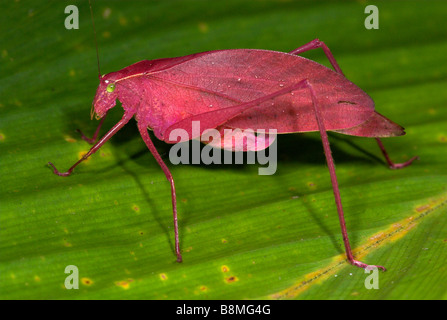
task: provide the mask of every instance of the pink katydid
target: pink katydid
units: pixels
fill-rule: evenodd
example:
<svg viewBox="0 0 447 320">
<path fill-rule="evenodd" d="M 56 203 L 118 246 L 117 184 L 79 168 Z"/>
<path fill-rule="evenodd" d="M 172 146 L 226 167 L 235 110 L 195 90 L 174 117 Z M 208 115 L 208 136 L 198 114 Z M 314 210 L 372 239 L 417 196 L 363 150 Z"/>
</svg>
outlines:
<svg viewBox="0 0 447 320">
<path fill-rule="evenodd" d="M 179 239 L 177 216 L 176 193 L 173 177 L 150 139 L 148 128 L 152 130 L 157 138 L 168 143 L 178 143 L 177 139 L 170 141 L 170 132 L 179 128 L 187 131 L 191 140 L 198 137 L 193 135 L 192 121 L 200 121 L 200 135 L 207 129 L 245 129 L 249 128 L 266 129 L 276 129 L 278 133 L 286 133 L 319 131 L 330 175 L 347 258 L 350 263 L 365 269 L 368 264 L 355 260 L 349 242 L 334 164 L 326 131 L 331 131 L 354 136 L 375 138 L 390 168 L 395 169 L 406 167 L 418 157 L 412 158 L 404 163 L 396 164 L 391 161 L 380 138 L 404 135 L 404 129 L 375 111 L 373 100 L 364 92 L 345 77 L 328 47 L 321 41 L 316 39 L 288 53 L 264 50 L 242 49 L 210 51 L 181 57 L 141 61 L 119 71 L 100 76 L 100 83 L 92 106 L 92 114 L 101 121 L 91 140 L 82 135 L 87 142 L 94 143 L 108 110 L 115 106 L 117 98 L 122 104 L 124 114 L 121 120 L 111 129 L 78 161 L 66 172 L 61 173 L 50 163 L 56 175 L 69 176 L 76 166 L 98 150 L 108 140 L 135 116 L 141 136 L 163 171 L 171 185 L 175 238 L 175 251 L 178 263 L 182 261 Z M 297 55 L 316 48 L 322 48 L 335 71 Z M 383 270 L 383 266 L 375 266 Z"/>
</svg>

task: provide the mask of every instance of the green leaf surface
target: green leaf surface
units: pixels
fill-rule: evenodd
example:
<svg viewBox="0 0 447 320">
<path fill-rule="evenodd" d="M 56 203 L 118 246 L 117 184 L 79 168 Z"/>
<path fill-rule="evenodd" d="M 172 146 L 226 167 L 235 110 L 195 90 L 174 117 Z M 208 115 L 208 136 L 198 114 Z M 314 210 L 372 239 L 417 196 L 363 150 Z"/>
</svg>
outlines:
<svg viewBox="0 0 447 320">
<path fill-rule="evenodd" d="M 329 46 L 346 76 L 373 97 L 378 111 L 406 128 L 407 136 L 383 140 L 393 160 L 400 163 L 417 154 L 421 159 L 403 170 L 388 170 L 374 139 L 329 134 L 351 242 L 357 256 L 367 263 L 384 265 L 389 271 L 379 274 L 379 289 L 366 289 L 367 274 L 344 261 L 344 249 L 331 184 L 318 133 L 282 135 L 278 138 L 278 165 L 276 175 L 258 176 L 258 165 L 168 165 L 177 184 L 181 246 L 184 263 L 175 263 L 170 191 L 169 183 L 142 141 L 133 120 L 86 162 L 81 164 L 70 177 L 57 177 L 46 164 L 50 160 L 61 170 L 66 170 L 91 147 L 74 130 L 78 128 L 90 136 L 98 123 L 89 119 L 91 103 L 98 84 L 94 35 L 87 1 L 2 1 L 1 7 L 0 128 L 0 299 L 447 299 L 447 276 L 447 67 L 446 1 L 430 1 L 218 1 L 93 1 L 102 74 L 115 71 L 141 60 L 185 55 L 202 51 L 231 48 L 260 48 L 288 52 L 318 37 Z M 72 3 L 79 8 L 79 30 L 66 30 L 64 8 Z M 366 30 L 364 8 L 371 3 L 379 8 L 379 30 Z M 65 269 L 72 264 L 79 270 L 79 290 L 65 288 Z M 103 128 L 111 128 L 123 115 L 119 104 L 107 118 Z M 302 55 L 329 66 L 321 49 Z M 166 162 L 170 146 L 153 139 Z"/>
</svg>

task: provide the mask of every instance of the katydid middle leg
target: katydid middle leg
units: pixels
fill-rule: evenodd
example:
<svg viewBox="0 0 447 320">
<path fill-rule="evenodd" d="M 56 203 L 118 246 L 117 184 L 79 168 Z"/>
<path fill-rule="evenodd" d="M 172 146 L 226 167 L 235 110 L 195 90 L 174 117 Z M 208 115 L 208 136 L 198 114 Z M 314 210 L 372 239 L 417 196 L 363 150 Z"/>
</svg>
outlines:
<svg viewBox="0 0 447 320">
<path fill-rule="evenodd" d="M 161 157 L 149 136 L 148 131 L 148 125 L 146 125 L 142 122 L 138 122 L 138 128 L 140 132 L 142 138 L 150 151 L 162 169 L 167 179 L 170 183 L 171 187 L 171 194 L 173 214 L 174 225 L 175 239 L 175 251 L 177 258 L 177 262 L 182 262 L 182 256 L 180 250 L 179 238 L 178 223 L 177 207 L 176 202 L 176 192 L 175 187 L 174 180 L 171 173 L 169 169 L 164 162 Z"/>
</svg>

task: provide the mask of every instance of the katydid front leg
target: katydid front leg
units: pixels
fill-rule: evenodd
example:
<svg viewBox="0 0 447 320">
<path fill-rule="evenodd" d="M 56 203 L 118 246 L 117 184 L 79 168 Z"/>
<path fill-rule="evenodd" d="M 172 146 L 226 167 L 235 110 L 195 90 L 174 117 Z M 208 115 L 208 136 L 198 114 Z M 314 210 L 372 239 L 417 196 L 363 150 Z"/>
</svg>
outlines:
<svg viewBox="0 0 447 320">
<path fill-rule="evenodd" d="M 113 126 L 111 130 L 98 141 L 91 149 L 66 172 L 62 172 L 58 171 L 56 167 L 50 162 L 47 163 L 52 166 L 54 170 L 54 173 L 60 176 L 69 176 L 73 171 L 75 167 L 94 153 L 106 142 L 117 132 L 125 125 L 127 124 L 129 120 L 133 117 L 133 113 L 125 112 L 123 117 L 117 124 Z M 99 131 L 99 129 L 96 130 Z"/>
<path fill-rule="evenodd" d="M 83 133 L 80 129 L 76 129 L 77 132 L 81 134 L 81 138 L 90 144 L 94 144 L 98 136 L 100 130 L 105 120 L 106 116 L 105 114 L 101 119 L 99 124 L 92 137 L 93 138 L 89 138 L 85 135 Z"/>
<path fill-rule="evenodd" d="M 301 53 L 318 48 L 322 48 L 326 56 L 336 72 L 341 73 L 339 74 L 344 75 L 335 58 L 332 54 L 330 50 L 324 42 L 317 39 L 315 39 L 310 42 L 291 51 L 290 54 L 298 55 Z M 392 162 L 383 144 L 379 138 L 376 138 L 376 140 L 382 153 L 383 154 L 388 165 L 390 169 L 400 169 L 410 165 L 414 161 L 420 158 L 417 156 L 413 157 L 409 160 L 403 163 L 396 163 Z"/>
</svg>

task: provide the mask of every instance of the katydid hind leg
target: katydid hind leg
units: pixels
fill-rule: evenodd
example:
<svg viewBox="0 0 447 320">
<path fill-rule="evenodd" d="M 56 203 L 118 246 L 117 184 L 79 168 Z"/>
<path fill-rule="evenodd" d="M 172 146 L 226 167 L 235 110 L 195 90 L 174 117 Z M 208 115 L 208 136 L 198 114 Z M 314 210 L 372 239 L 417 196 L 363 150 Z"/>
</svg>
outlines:
<svg viewBox="0 0 447 320">
<path fill-rule="evenodd" d="M 171 173 L 169 169 L 164 162 L 161 157 L 154 145 L 148 133 L 147 126 L 139 122 L 138 124 L 138 128 L 143 139 L 146 145 L 162 169 L 167 179 L 170 183 L 171 187 L 171 192 L 173 215 L 174 226 L 175 238 L 175 251 L 177 258 L 177 262 L 182 262 L 182 256 L 180 251 L 179 236 L 178 222 L 176 194 L 175 186 L 173 178 Z"/>
<path fill-rule="evenodd" d="M 376 140 L 381 151 L 384 156 L 387 163 L 390 169 L 400 169 L 408 166 L 412 164 L 413 162 L 414 161 L 419 159 L 419 157 L 417 156 L 413 157 L 407 161 L 402 163 L 394 163 L 390 158 L 382 142 L 379 138 L 376 138 Z"/>
<path fill-rule="evenodd" d="M 341 73 L 339 74 L 344 75 L 335 58 L 326 44 L 318 39 L 315 39 L 310 42 L 291 51 L 289 54 L 299 55 L 301 53 L 311 50 L 319 48 L 322 48 L 326 56 L 336 72 Z"/>
<path fill-rule="evenodd" d="M 329 142 L 322 115 L 318 105 L 316 94 L 311 85 L 308 81 L 306 81 L 311 95 L 316 119 L 318 124 L 320 135 L 322 139 L 323 147 L 329 171 L 333 189 L 334 196 L 335 200 L 341 228 L 345 249 L 348 261 L 353 265 L 359 267 L 363 268 L 367 268 L 369 265 L 354 259 L 349 241 L 340 194 L 338 183 L 336 175 L 334 162 L 332 156 Z M 383 266 L 374 266 L 384 271 L 386 270 Z"/>
<path fill-rule="evenodd" d="M 310 42 L 306 44 L 295 49 L 288 53 L 297 55 L 304 52 L 318 48 L 322 48 L 326 56 L 333 67 L 335 71 L 343 75 L 344 75 L 335 58 L 326 44 L 318 39 L 315 39 Z M 410 165 L 414 161 L 420 158 L 416 156 L 407 161 L 403 163 L 396 163 L 392 162 L 383 144 L 379 138 L 375 138 L 383 154 L 388 165 L 392 169 L 400 169 Z"/>
<path fill-rule="evenodd" d="M 105 143 L 117 132 L 125 125 L 126 125 L 133 115 L 129 113 L 125 113 L 121 120 L 108 131 L 85 155 L 72 166 L 71 166 L 69 170 L 65 172 L 61 172 L 50 162 L 47 163 L 53 167 L 53 171 L 56 175 L 63 176 L 68 176 L 72 173 L 76 166 L 85 160 L 91 155 L 97 151 Z"/>
</svg>

